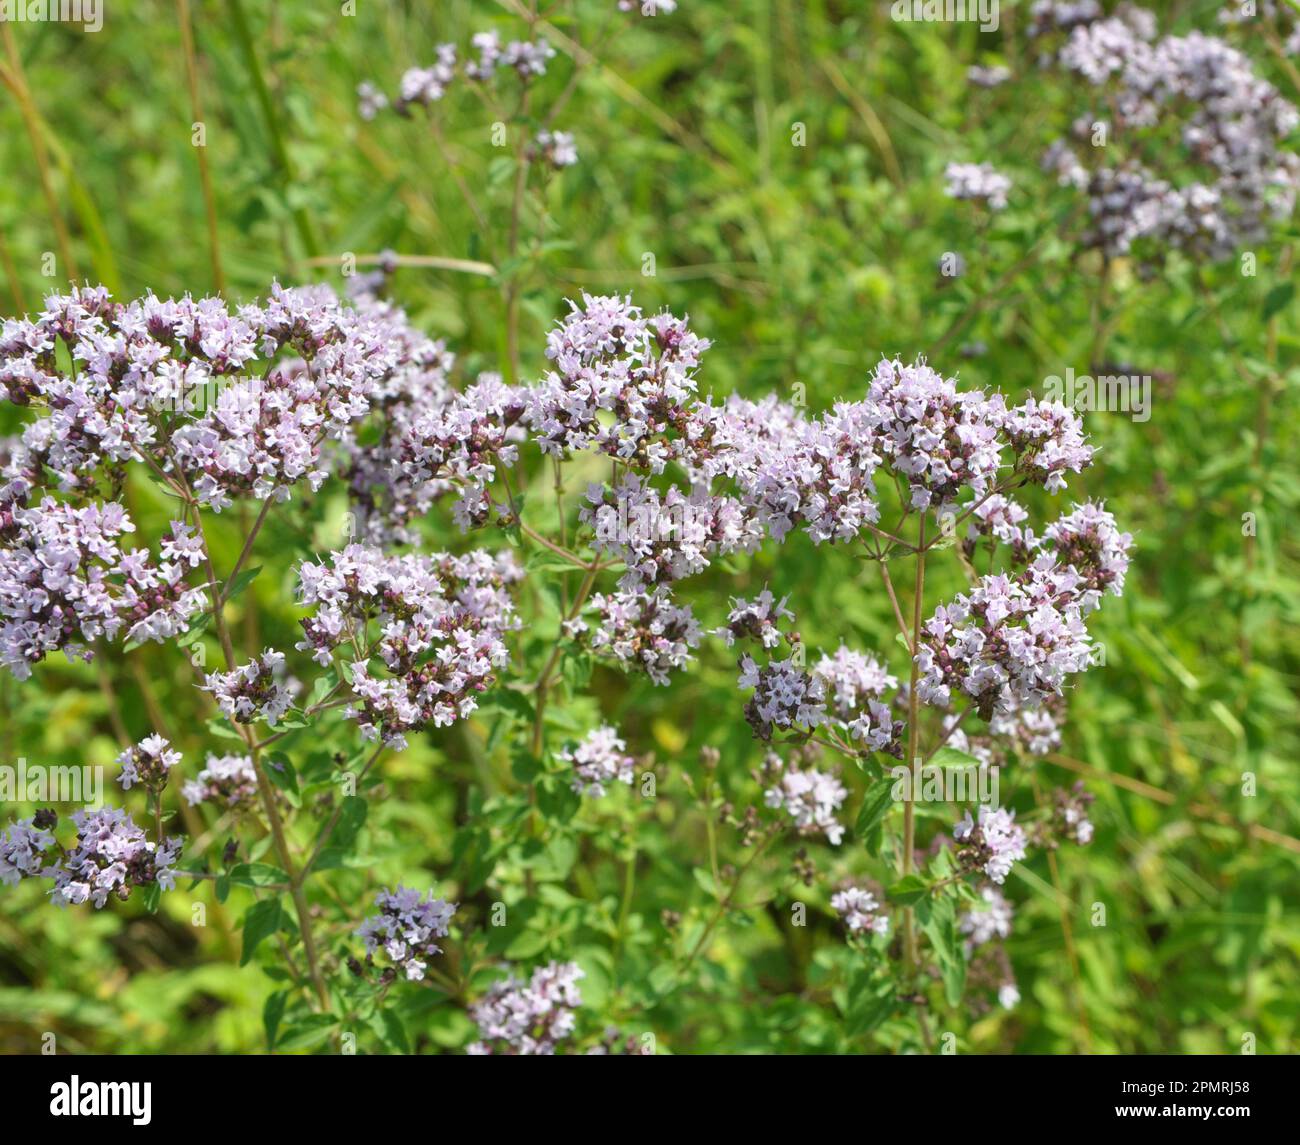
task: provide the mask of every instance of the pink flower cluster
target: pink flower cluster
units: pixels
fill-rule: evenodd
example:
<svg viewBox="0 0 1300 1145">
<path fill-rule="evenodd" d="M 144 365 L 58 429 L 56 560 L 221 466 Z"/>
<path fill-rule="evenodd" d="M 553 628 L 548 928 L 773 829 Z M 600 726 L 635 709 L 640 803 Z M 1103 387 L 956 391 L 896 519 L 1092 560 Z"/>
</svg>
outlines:
<svg viewBox="0 0 1300 1145">
<path fill-rule="evenodd" d="M 220 709 L 233 721 L 249 723 L 262 718 L 273 728 L 292 705 L 292 693 L 282 677 L 285 661 L 284 653 L 267 648 L 263 654 L 246 664 L 227 672 L 215 672 L 207 675 L 202 689 L 212 694 Z"/>
<path fill-rule="evenodd" d="M 1014 822 L 1015 812 L 980 806 L 977 820 L 968 812 L 954 828 L 953 835 L 960 844 L 957 854 L 959 864 L 967 871 L 980 871 L 995 883 L 1002 884 L 1014 863 L 1025 858 L 1027 839 L 1025 831 Z"/>
<path fill-rule="evenodd" d="M 25 877 L 52 878 L 51 900 L 60 906 L 90 902 L 97 908 L 105 906 L 110 896 L 125 902 L 134 888 L 156 886 L 165 891 L 175 885 L 174 865 L 182 847 L 178 839 L 151 842 L 124 810 L 107 807 L 75 812 L 71 817 L 78 836 L 70 850 L 59 846 L 52 832 L 57 818 L 48 810 L 13 825 L 0 835 L 0 880 L 12 886 Z"/>
<path fill-rule="evenodd" d="M 88 490 L 131 460 L 144 460 L 217 512 L 241 497 L 284 499 L 300 480 L 317 489 L 327 473 L 323 447 L 328 440 L 345 438 L 351 426 L 370 412 L 371 398 L 411 351 L 412 340 L 399 311 L 345 307 L 327 287 L 285 289 L 276 284 L 265 302 L 231 309 L 220 298 L 162 300 L 152 294 L 125 304 L 113 302 L 103 287 L 74 289 L 67 295 L 52 295 L 36 320 L 7 319 L 0 334 L 0 392 L 18 404 L 41 407 L 44 415 L 26 426 L 12 466 L 29 475 L 48 467 L 63 490 Z M 74 365 L 66 372 L 59 363 L 60 345 Z"/>
<path fill-rule="evenodd" d="M 188 630 L 191 619 L 202 610 L 203 590 L 189 586 L 185 578 L 190 558 L 188 529 L 174 522 L 172 536 L 163 544 L 164 559 L 154 560 L 146 550 L 120 551 L 119 540 L 136 528 L 120 504 L 90 504 L 81 508 L 46 497 L 39 506 L 27 507 L 21 498 L 8 501 L 0 560 L 0 662 L 19 679 L 29 678 L 32 666 L 56 650 L 71 658 L 91 659 L 91 645 L 101 639 L 116 640 L 123 632 L 129 641 L 163 641 Z"/>
<path fill-rule="evenodd" d="M 330 665 L 337 651 L 346 656 L 355 703 L 349 711 L 367 737 L 404 747 L 405 733 L 430 725 L 444 727 L 476 710 L 477 699 L 510 659 L 504 636 L 518 624 L 507 587 L 522 576 L 509 553 L 496 557 L 479 550 L 458 557 L 447 554 L 391 556 L 374 547 L 354 544 L 331 554 L 327 563 L 305 562 L 300 568 L 300 600 L 314 611 L 302 621 L 305 638 L 297 648 L 311 651 L 319 664 Z M 382 667 L 376 675 L 375 657 Z"/>
<path fill-rule="evenodd" d="M 552 962 L 535 970 L 527 982 L 512 975 L 495 983 L 484 996 L 470 1008 L 470 1015 L 478 1026 L 479 1040 L 468 1047 L 470 1055 L 552 1055 L 573 1034 L 576 1024 L 576 1012 L 583 1002 L 577 983 L 586 975 L 577 964 Z"/>
<path fill-rule="evenodd" d="M 629 670 L 643 672 L 657 685 L 667 685 L 671 673 L 685 668 L 704 634 L 689 605 L 681 606 L 674 604 L 667 588 L 659 587 L 649 592 L 623 592 L 593 595 L 589 611 L 595 614 L 591 624 L 581 616 L 566 624 L 566 635 L 585 640 L 593 652 L 612 657 Z"/>
<path fill-rule="evenodd" d="M 398 886 L 395 891 L 382 890 L 376 898 L 377 913 L 367 918 L 355 933 L 364 940 L 368 963 L 380 949 L 407 980 L 418 981 L 424 978 L 428 959 L 442 952 L 435 939 L 447 936 L 457 905 L 435 897 L 431 890 L 423 898 L 418 891 L 404 886 Z"/>
<path fill-rule="evenodd" d="M 841 646 L 833 656 L 823 655 L 812 670 L 813 677 L 822 683 L 828 712 L 853 741 L 870 751 L 881 751 L 901 759 L 903 752 L 901 741 L 904 722 L 894 718 L 893 711 L 884 698 L 886 694 L 897 689 L 898 682 L 879 661 L 872 657 Z"/>
<path fill-rule="evenodd" d="M 1036 26 L 1046 42 L 1059 41 L 1042 59 L 1095 92 L 1094 104 L 1081 108 L 1070 137 L 1055 142 L 1043 162 L 1062 182 L 1086 193 L 1092 226 L 1087 241 L 1113 258 L 1127 253 L 1136 244 L 1181 249 L 1197 257 L 1218 260 L 1265 234 L 1267 222 L 1291 216 L 1300 186 L 1300 158 L 1282 146 L 1300 121 L 1300 112 L 1255 72 L 1249 58 L 1223 41 L 1199 32 L 1158 38 L 1155 16 L 1148 10 L 1124 4 L 1109 18 L 1095 4 L 1042 6 Z M 1094 146 L 1099 127 L 1107 131 L 1106 147 Z"/>
<path fill-rule="evenodd" d="M 1081 578 L 1071 569 L 1062 569 L 1045 554 L 1020 576 L 985 575 L 969 594 L 960 594 L 949 604 L 939 606 L 923 628 L 916 657 L 921 673 L 918 694 L 924 702 L 946 708 L 954 687 L 973 702 L 983 720 L 1023 707 L 1034 707 L 1061 691 L 1068 676 L 1088 669 L 1091 646 L 1083 621 L 1084 607 Z"/>
<path fill-rule="evenodd" d="M 600 797 L 605 796 L 608 784 L 618 781 L 631 786 L 634 775 L 634 760 L 626 751 L 626 743 L 611 726 L 603 725 L 588 734 L 581 742 L 557 753 L 557 759 L 570 764 L 573 770 L 572 790 L 581 795 Z"/>
<path fill-rule="evenodd" d="M 124 789 L 129 789 L 136 783 L 153 792 L 161 791 L 167 782 L 171 768 L 181 762 L 181 754 L 170 747 L 170 742 L 159 734 L 148 736 L 138 744 L 124 750 L 116 759 L 122 768 L 119 779 Z"/>
<path fill-rule="evenodd" d="M 889 918 L 882 910 L 880 903 L 874 894 L 862 887 L 848 886 L 834 894 L 831 899 L 831 906 L 838 914 L 851 934 L 861 934 L 886 935 L 889 930 Z"/>
<path fill-rule="evenodd" d="M 950 198 L 978 202 L 992 210 L 1004 210 L 1007 205 L 1007 196 L 1011 189 L 1011 180 L 997 171 L 989 164 L 951 163 L 945 168 L 946 193 Z"/>
<path fill-rule="evenodd" d="M 669 437 L 687 434 L 696 391 L 695 371 L 709 343 L 693 334 L 685 321 L 663 313 L 647 320 L 628 297 L 584 295 L 581 306 L 571 302 L 571 313 L 548 335 L 546 355 L 554 366 L 529 393 L 527 422 L 542 451 L 562 456 L 582 449 L 605 453 L 638 470 L 662 473 L 674 450 Z"/>
<path fill-rule="evenodd" d="M 785 811 L 800 835 L 822 834 L 834 846 L 843 840 L 844 827 L 835 817 L 847 796 L 847 790 L 835 774 L 814 768 L 786 767 L 775 753 L 768 753 L 764 773 L 775 776 L 775 782 L 764 793 L 765 803 L 768 807 Z"/>
<path fill-rule="evenodd" d="M 257 775 L 250 756 L 233 754 L 222 756 L 209 754 L 203 768 L 195 779 L 186 781 L 182 787 L 182 795 L 191 806 L 210 802 L 223 811 L 243 808 L 251 805 L 258 795 Z"/>
</svg>

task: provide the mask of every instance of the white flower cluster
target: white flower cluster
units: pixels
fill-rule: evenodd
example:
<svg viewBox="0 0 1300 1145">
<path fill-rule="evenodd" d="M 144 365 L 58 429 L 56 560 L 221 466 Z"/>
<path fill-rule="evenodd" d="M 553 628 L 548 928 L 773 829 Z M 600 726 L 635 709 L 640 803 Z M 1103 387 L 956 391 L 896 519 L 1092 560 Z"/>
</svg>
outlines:
<svg viewBox="0 0 1300 1145">
<path fill-rule="evenodd" d="M 577 964 L 552 962 L 535 970 L 527 983 L 513 975 L 494 984 L 485 996 L 470 1008 L 470 1014 L 479 1027 L 479 1040 L 467 1048 L 470 1055 L 552 1055 L 573 1032 L 576 1024 L 576 1011 L 583 1001 L 577 983 L 586 975 Z"/>
<path fill-rule="evenodd" d="M 604 724 L 588 734 L 581 742 L 558 753 L 557 758 L 571 765 L 574 773 L 571 786 L 578 794 L 599 797 L 605 795 L 608 783 L 619 782 L 630 785 L 633 781 L 634 759 L 626 753 L 626 744 L 613 727 Z"/>
<path fill-rule="evenodd" d="M 775 784 L 765 792 L 765 802 L 768 807 L 782 809 L 789 815 L 800 835 L 821 834 L 834 846 L 842 841 L 845 827 L 834 817 L 847 797 L 847 790 L 835 774 L 814 769 L 783 768 Z"/>
<path fill-rule="evenodd" d="M 263 719 L 273 728 L 292 705 L 292 695 L 288 686 L 281 681 L 285 662 L 284 654 L 267 648 L 261 656 L 228 672 L 215 672 L 207 675 L 202 689 L 212 694 L 219 707 L 232 721 L 249 724 L 255 719 Z"/>
<path fill-rule="evenodd" d="M 889 918 L 881 909 L 881 904 L 871 892 L 861 887 L 849 886 L 832 895 L 831 907 L 837 911 L 848 930 L 854 934 L 886 935 L 889 930 Z"/>
<path fill-rule="evenodd" d="M 381 949 L 393 964 L 408 980 L 417 981 L 424 978 L 428 959 L 442 951 L 434 939 L 448 936 L 450 923 L 458 906 L 435 897 L 431 890 L 423 898 L 417 890 L 399 885 L 394 891 L 382 890 L 376 898 L 377 913 L 366 919 L 355 933 L 364 940 L 368 961 Z"/>
</svg>

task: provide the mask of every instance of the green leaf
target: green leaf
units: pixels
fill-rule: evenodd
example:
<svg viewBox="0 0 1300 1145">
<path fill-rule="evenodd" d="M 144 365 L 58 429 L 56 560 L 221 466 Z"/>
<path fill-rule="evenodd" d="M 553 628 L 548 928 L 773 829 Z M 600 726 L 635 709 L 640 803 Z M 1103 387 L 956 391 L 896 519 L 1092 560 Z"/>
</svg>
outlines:
<svg viewBox="0 0 1300 1145">
<path fill-rule="evenodd" d="M 299 793 L 299 785 L 296 771 L 292 763 L 287 756 L 278 752 L 268 756 L 266 761 L 265 772 L 270 781 L 278 788 L 296 797 Z"/>
<path fill-rule="evenodd" d="M 147 887 L 143 894 L 143 901 L 146 909 L 152 914 L 157 912 L 161 896 L 161 889 L 156 882 Z"/>
<path fill-rule="evenodd" d="M 960 1003 L 965 986 L 966 969 L 963 943 L 957 927 L 954 899 L 946 894 L 928 899 L 917 907 L 917 918 L 934 948 L 945 989 L 945 996 L 949 1004 L 954 1006 Z"/>
<path fill-rule="evenodd" d="M 532 723 L 535 718 L 535 710 L 533 706 L 523 694 L 511 688 L 499 688 L 479 702 L 479 710 L 484 711 L 499 710 L 510 714 L 526 723 Z"/>
<path fill-rule="evenodd" d="M 507 947 L 505 952 L 507 957 L 513 960 L 527 959 L 541 953 L 549 945 L 550 939 L 546 933 L 530 930 L 523 933 L 513 940 Z"/>
<path fill-rule="evenodd" d="M 972 755 L 954 748 L 945 746 L 936 751 L 928 762 L 927 766 L 962 769 L 980 767 L 982 762 Z"/>
<path fill-rule="evenodd" d="M 331 849 L 346 853 L 354 846 L 358 835 L 368 816 L 368 804 L 364 798 L 357 796 L 348 796 L 343 799 L 338 821 L 330 840 Z"/>
<path fill-rule="evenodd" d="M 263 1007 L 263 1023 L 268 1051 L 275 1049 L 276 1038 L 285 1009 L 288 997 L 288 991 L 276 991 L 267 997 Z"/>
<path fill-rule="evenodd" d="M 248 963 L 259 944 L 278 930 L 281 922 L 282 912 L 279 895 L 257 902 L 246 912 L 243 927 L 243 946 L 240 962 L 241 967 Z"/>
<path fill-rule="evenodd" d="M 711 872 L 702 866 L 697 865 L 692 867 L 692 875 L 697 884 L 713 899 L 717 899 L 719 895 Z"/>
<path fill-rule="evenodd" d="M 251 887 L 264 887 L 274 884 L 285 883 L 289 881 L 286 873 L 275 866 L 260 863 L 237 864 L 229 873 L 229 880 L 236 885 Z"/>
<path fill-rule="evenodd" d="M 258 575 L 261 571 L 261 566 L 243 569 L 229 586 L 223 599 L 223 603 L 234 599 L 239 596 Z"/>
<path fill-rule="evenodd" d="M 897 1006 L 896 990 L 892 983 L 879 984 L 868 982 L 866 988 L 854 992 L 847 1016 L 846 1033 L 851 1037 L 861 1037 L 873 1031 L 890 1016 Z"/>
<path fill-rule="evenodd" d="M 871 855 L 878 853 L 880 841 L 880 827 L 893 805 L 892 785 L 887 779 L 878 782 L 868 790 L 858 814 L 855 826 L 855 831 L 859 839 L 865 843 Z"/>
<path fill-rule="evenodd" d="M 207 721 L 206 726 L 210 734 L 218 737 L 239 740 L 243 743 L 243 739 L 224 717 L 213 717 Z"/>
<path fill-rule="evenodd" d="M 900 879 L 889 887 L 887 895 L 890 900 L 903 905 L 910 905 L 919 901 L 927 895 L 929 888 L 925 880 L 916 874 L 910 874 Z"/>
<path fill-rule="evenodd" d="M 286 1029 L 278 1045 L 279 1049 L 284 1050 L 309 1048 L 327 1039 L 338 1023 L 337 1019 L 327 1014 L 312 1014 L 296 1021 Z"/>
<path fill-rule="evenodd" d="M 322 702 L 327 695 L 337 686 L 339 681 L 337 673 L 331 669 L 316 679 L 305 707 L 311 707 Z"/>
<path fill-rule="evenodd" d="M 371 1024 L 376 1033 L 385 1044 L 401 1054 L 408 1054 L 412 1051 L 402 1020 L 390 1009 L 380 1012 Z"/>
<path fill-rule="evenodd" d="M 1265 298 L 1263 308 L 1263 317 L 1266 322 L 1290 304 L 1295 294 L 1295 285 L 1289 282 L 1277 286 L 1270 290 Z"/>
</svg>

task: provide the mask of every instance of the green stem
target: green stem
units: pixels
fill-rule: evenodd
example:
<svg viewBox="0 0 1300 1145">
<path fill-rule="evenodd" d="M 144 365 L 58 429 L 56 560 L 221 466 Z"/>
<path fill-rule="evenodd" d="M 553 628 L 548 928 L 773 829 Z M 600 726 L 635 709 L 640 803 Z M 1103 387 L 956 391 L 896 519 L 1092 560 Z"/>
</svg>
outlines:
<svg viewBox="0 0 1300 1145">
<path fill-rule="evenodd" d="M 272 155 L 281 177 L 284 190 L 288 190 L 294 179 L 293 167 L 280 126 L 277 112 L 260 63 L 244 9 L 242 0 L 227 0 L 237 39 L 251 79 L 271 145 Z M 298 235 L 309 257 L 318 257 L 319 248 L 309 217 L 302 207 L 292 207 L 291 213 Z"/>
<path fill-rule="evenodd" d="M 910 673 L 908 733 L 908 766 L 911 771 L 908 799 L 904 801 L 904 828 L 901 872 L 904 877 L 912 873 L 914 865 L 915 833 L 914 804 L 910 796 L 916 790 L 919 742 L 919 666 L 913 653 Z M 926 515 L 923 511 L 919 517 L 917 562 L 914 590 L 911 645 L 914 651 L 919 641 L 924 585 Z M 915 976 L 917 962 L 917 953 L 913 908 L 907 905 L 903 910 L 903 940 L 905 973 L 909 981 Z"/>
</svg>

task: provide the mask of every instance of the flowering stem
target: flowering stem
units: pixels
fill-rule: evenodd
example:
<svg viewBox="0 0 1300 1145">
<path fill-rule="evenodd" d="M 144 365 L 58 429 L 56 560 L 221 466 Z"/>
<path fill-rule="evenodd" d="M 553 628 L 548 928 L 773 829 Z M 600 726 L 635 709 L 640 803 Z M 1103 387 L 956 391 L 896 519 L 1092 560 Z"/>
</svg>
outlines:
<svg viewBox="0 0 1300 1145">
<path fill-rule="evenodd" d="M 521 379 L 519 344 L 519 268 L 516 262 L 518 253 L 522 204 L 526 190 L 529 165 L 527 136 L 522 134 L 516 149 L 516 174 L 511 205 L 507 258 L 510 268 L 510 275 L 506 290 L 506 327 L 507 349 L 511 383 L 518 384 Z M 525 88 L 521 99 L 518 117 L 521 122 L 527 122 L 529 112 L 530 92 Z"/>
<path fill-rule="evenodd" d="M 583 569 L 589 569 L 590 564 L 574 554 L 567 549 L 551 541 L 530 527 L 520 520 L 519 525 L 522 532 L 531 539 L 577 567 Z"/>
<path fill-rule="evenodd" d="M 1074 941 L 1070 913 L 1071 901 L 1062 890 L 1059 868 L 1054 850 L 1049 848 L 1046 853 L 1053 887 L 1056 893 L 1063 939 L 1071 971 L 1072 994 L 1079 1021 L 1079 1029 L 1082 1052 L 1089 1055 L 1092 1051 L 1090 1028 L 1081 983 L 1081 972 Z M 1036 804 L 1042 807 L 1042 794 L 1038 780 L 1035 775 L 1032 780 Z"/>
<path fill-rule="evenodd" d="M 489 262 L 429 255 L 415 255 L 368 254 L 354 256 L 356 266 L 371 266 L 383 264 L 390 264 L 398 267 L 425 268 L 457 272 L 491 278 L 498 274 L 497 268 Z M 334 256 L 312 258 L 303 261 L 309 266 L 336 266 L 339 260 Z"/>
<path fill-rule="evenodd" d="M 257 518 L 248 533 L 241 551 L 228 577 L 221 596 L 223 605 L 229 599 L 229 595 L 236 580 L 252 550 L 256 538 L 262 527 L 274 498 L 268 496 L 264 502 Z"/>
<path fill-rule="evenodd" d="M 8 246 L 2 233 L 0 233 L 0 264 L 4 268 L 13 302 L 15 314 L 24 314 L 27 310 L 27 304 L 16 269 Z"/>
<path fill-rule="evenodd" d="M 309 909 L 302 886 L 302 876 L 296 873 L 284 832 L 283 825 L 271 786 L 260 763 L 260 748 L 250 742 L 250 750 L 260 798 L 270 826 L 274 846 L 282 868 L 289 877 L 290 892 L 297 916 L 310 978 L 322 1011 L 329 1009 L 329 998 L 320 969 L 311 923 Z M 251 741 L 251 733 L 245 733 Z"/>
<path fill-rule="evenodd" d="M 915 832 L 914 805 L 910 796 L 916 790 L 919 740 L 919 666 L 915 653 L 919 640 L 924 587 L 926 515 L 923 511 L 919 521 L 913 608 L 911 649 L 913 649 L 908 700 L 909 715 L 908 726 L 908 765 L 911 771 L 909 798 L 904 801 L 904 828 L 901 872 L 904 877 L 912 873 L 914 862 Z M 906 905 L 903 910 L 903 937 L 905 972 L 909 979 L 915 974 L 917 958 L 913 908 Z"/>
<path fill-rule="evenodd" d="M 674 983 L 686 973 L 703 950 L 721 920 L 732 905 L 746 874 L 777 836 L 779 830 L 773 829 L 766 834 L 756 845 L 751 855 L 738 871 L 725 897 L 720 900 L 718 907 L 676 975 Z"/>
<path fill-rule="evenodd" d="M 617 956 L 624 940 L 629 915 L 635 886 L 636 867 L 638 852 L 636 844 L 634 839 L 631 852 L 627 859 L 624 875 L 624 885 L 614 944 L 614 955 Z"/>
<path fill-rule="evenodd" d="M 308 906 L 299 878 L 296 874 L 273 791 L 260 764 L 261 748 L 250 729 L 241 724 L 235 724 L 249 748 L 260 797 L 270 828 L 273 842 L 281 867 L 288 876 L 311 981 L 322 1009 L 329 1009 L 329 999 L 319 967 Z M 224 602 L 214 568 L 200 510 L 187 483 L 185 488 L 193 514 L 202 556 L 208 579 L 207 589 L 212 603 L 214 623 L 228 671 L 236 669 L 236 659 L 229 631 L 224 618 Z"/>
<path fill-rule="evenodd" d="M 342 804 L 340 803 L 333 812 L 309 857 L 303 867 L 299 876 L 299 882 L 305 881 L 328 842 L 342 814 Z M 385 749 L 387 745 L 381 744 L 371 756 L 362 769 L 357 778 L 358 785 L 367 774 Z"/>
<path fill-rule="evenodd" d="M 907 643 L 909 654 L 915 655 L 915 647 L 902 613 L 891 577 L 888 568 L 887 562 L 881 561 L 879 565 L 881 572 L 900 632 Z"/>
<path fill-rule="evenodd" d="M 430 129 L 441 156 L 463 200 L 474 216 L 479 227 L 479 231 L 489 243 L 490 228 L 485 215 L 477 200 L 465 180 L 459 166 L 450 151 L 438 120 L 434 114 L 429 119 Z"/>
<path fill-rule="evenodd" d="M 544 715 L 547 693 L 552 675 L 562 652 L 563 628 L 562 623 L 561 632 L 536 685 L 535 715 L 531 749 L 531 753 L 534 758 L 540 757 L 544 733 Z M 581 610 L 591 590 L 600 567 L 599 560 L 594 558 L 581 585 L 573 603 L 565 618 L 565 622 L 573 620 Z"/>
</svg>

